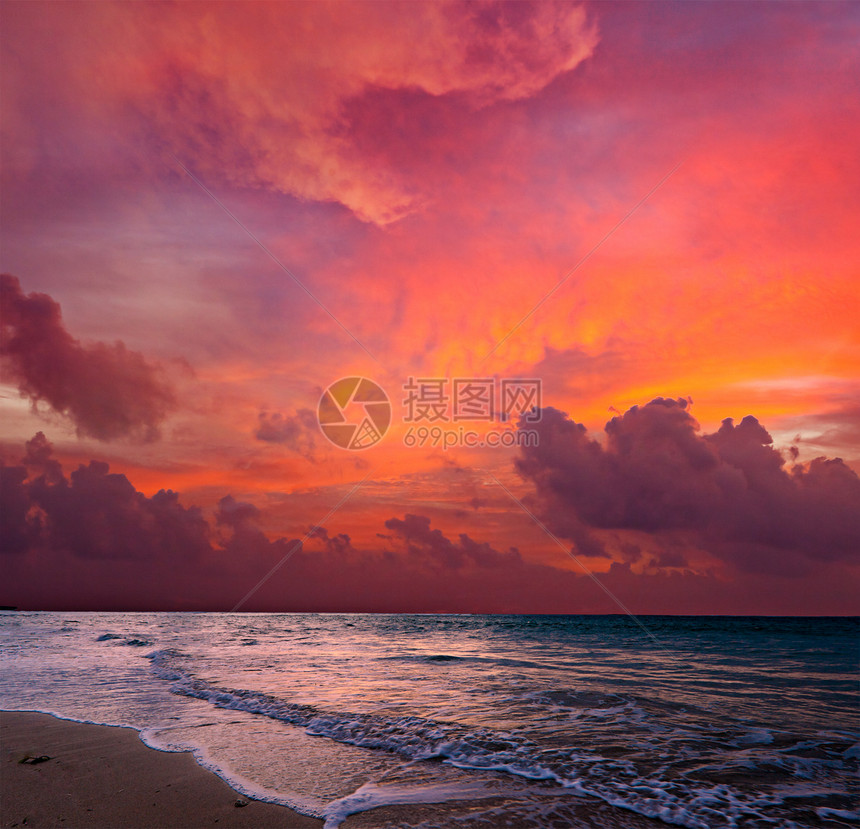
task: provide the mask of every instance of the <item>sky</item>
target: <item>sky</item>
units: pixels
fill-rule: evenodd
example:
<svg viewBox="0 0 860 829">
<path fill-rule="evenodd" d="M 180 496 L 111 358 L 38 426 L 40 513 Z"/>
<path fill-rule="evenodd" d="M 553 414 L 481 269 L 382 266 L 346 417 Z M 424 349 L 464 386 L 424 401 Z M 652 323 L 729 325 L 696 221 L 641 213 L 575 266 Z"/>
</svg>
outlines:
<svg viewBox="0 0 860 829">
<path fill-rule="evenodd" d="M 4 604 L 37 609 L 840 615 L 860 613 L 860 154 L 860 6 L 848 3 L 394 2 L 3 3 L 0 39 L 2 347 L 0 482 Z M 541 394 L 504 414 L 503 387 L 522 383 Z M 351 434 L 372 414 L 371 446 L 343 448 L 331 435 Z M 467 405 L 477 380 L 493 395 L 493 412 Z"/>
</svg>

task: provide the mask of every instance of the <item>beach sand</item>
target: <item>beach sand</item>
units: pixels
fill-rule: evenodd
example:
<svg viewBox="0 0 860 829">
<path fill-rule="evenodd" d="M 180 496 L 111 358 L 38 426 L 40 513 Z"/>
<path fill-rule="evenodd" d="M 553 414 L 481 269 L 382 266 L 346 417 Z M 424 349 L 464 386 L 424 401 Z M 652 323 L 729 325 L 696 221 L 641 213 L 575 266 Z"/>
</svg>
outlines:
<svg viewBox="0 0 860 829">
<path fill-rule="evenodd" d="M 282 806 L 250 800 L 234 791 L 227 783 L 198 765 L 190 753 L 159 752 L 145 746 L 133 729 L 74 723 L 43 714 L 1 712 L 0 717 L 0 748 L 2 760 L 0 813 L 3 827 L 81 827 L 124 829 L 190 829 L 194 827 L 226 827 L 320 829 L 323 821 L 308 818 Z M 52 759 L 34 764 L 19 762 L 26 757 L 48 756 Z M 236 807 L 237 800 L 248 805 Z"/>
<path fill-rule="evenodd" d="M 42 713 L 0 712 L 0 824 L 3 828 L 124 829 L 197 829 L 202 827 L 264 829 L 322 829 L 323 821 L 301 815 L 286 807 L 252 800 L 236 792 L 226 782 L 197 764 L 190 753 L 161 752 L 145 746 L 133 729 L 70 722 Z M 471 810 L 482 811 L 501 805 L 504 799 L 491 798 L 470 802 L 381 807 L 348 817 L 341 829 L 384 829 L 430 821 L 437 826 L 456 826 Z M 664 825 L 587 799 L 568 797 L 560 824 L 571 829 L 588 828 L 615 829 L 653 829 Z M 485 813 L 479 825 L 510 829 L 518 824 L 509 817 L 491 818 Z M 50 757 L 38 763 L 21 763 L 24 758 Z"/>
</svg>

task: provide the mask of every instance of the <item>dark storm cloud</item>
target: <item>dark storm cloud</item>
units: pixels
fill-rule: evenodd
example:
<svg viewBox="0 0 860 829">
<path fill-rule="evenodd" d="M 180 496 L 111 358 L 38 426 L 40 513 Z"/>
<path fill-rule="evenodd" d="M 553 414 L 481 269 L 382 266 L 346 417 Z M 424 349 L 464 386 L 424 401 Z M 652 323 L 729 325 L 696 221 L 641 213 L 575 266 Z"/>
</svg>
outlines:
<svg viewBox="0 0 860 829">
<path fill-rule="evenodd" d="M 476 542 L 465 534 L 459 534 L 458 541 L 452 541 L 438 529 L 431 529 L 429 517 L 407 513 L 403 519 L 393 518 L 386 521 L 385 526 L 406 542 L 409 552 L 446 569 L 457 570 L 469 563 L 482 567 L 517 566 L 523 562 L 516 548 L 511 548 L 505 552 L 500 552 L 492 548 L 489 544 Z"/>
<path fill-rule="evenodd" d="M 539 430 L 539 446 L 524 448 L 515 465 L 522 476 L 535 484 L 540 511 L 553 531 L 580 544 L 591 537 L 589 529 L 627 529 L 658 533 L 677 530 L 689 531 L 698 545 L 744 570 L 788 574 L 806 573 L 814 561 L 857 561 L 860 550 L 860 479 L 842 460 L 819 458 L 805 465 L 787 466 L 781 453 L 773 448 L 771 436 L 755 417 L 747 416 L 738 424 L 727 418 L 716 433 L 703 436 L 685 401 L 657 398 L 641 408 L 637 406 L 607 422 L 605 443 L 590 439 L 585 428 L 554 408 L 545 408 L 541 422 L 528 426 Z"/>
<path fill-rule="evenodd" d="M 19 389 L 33 404 L 44 403 L 73 421 L 79 434 L 105 441 L 125 437 L 138 437 L 148 441 L 158 438 L 158 426 L 175 403 L 173 392 L 158 370 L 139 353 L 129 350 L 122 342 L 81 344 L 64 328 L 59 304 L 48 295 L 39 293 L 24 294 L 16 277 L 4 273 L 0 277 L 0 305 L 2 309 L 2 333 L 0 337 L 0 353 Z"/>
</svg>

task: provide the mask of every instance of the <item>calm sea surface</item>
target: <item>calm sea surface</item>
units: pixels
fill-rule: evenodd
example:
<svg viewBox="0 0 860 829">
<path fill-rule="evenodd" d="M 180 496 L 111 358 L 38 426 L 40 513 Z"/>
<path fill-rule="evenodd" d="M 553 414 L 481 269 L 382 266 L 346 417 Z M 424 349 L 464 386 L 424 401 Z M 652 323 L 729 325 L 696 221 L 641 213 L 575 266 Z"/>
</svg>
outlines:
<svg viewBox="0 0 860 829">
<path fill-rule="evenodd" d="M 349 814 L 384 804 L 447 803 L 437 818 L 421 817 L 421 827 L 458 825 L 533 827 L 575 825 L 571 803 L 612 804 L 623 815 L 656 817 L 665 824 L 692 827 L 833 827 L 857 825 L 860 748 L 858 669 L 859 619 L 815 618 L 641 617 L 653 640 L 627 617 L 563 616 L 340 615 L 29 613 L 0 613 L 0 707 L 9 710 L 38 710 L 81 721 L 134 727 L 148 745 L 167 750 L 193 749 L 199 761 L 250 795 L 288 805 L 336 826 Z"/>
</svg>

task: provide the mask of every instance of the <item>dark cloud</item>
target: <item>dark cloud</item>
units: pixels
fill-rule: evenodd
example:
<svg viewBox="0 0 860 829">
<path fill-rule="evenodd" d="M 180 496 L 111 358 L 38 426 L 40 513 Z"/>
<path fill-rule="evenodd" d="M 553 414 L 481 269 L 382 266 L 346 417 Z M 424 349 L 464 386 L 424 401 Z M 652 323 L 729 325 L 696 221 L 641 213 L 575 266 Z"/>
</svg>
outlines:
<svg viewBox="0 0 860 829">
<path fill-rule="evenodd" d="M 518 566 L 523 563 L 517 548 L 511 548 L 505 552 L 499 552 L 485 542 L 481 543 L 475 541 L 465 534 L 459 534 L 458 541 L 452 541 L 438 529 L 431 529 L 429 517 L 407 513 L 403 519 L 393 518 L 386 521 L 384 526 L 405 541 L 407 548 L 410 553 L 445 569 L 458 570 L 470 563 L 479 567 L 488 568 L 503 566 Z"/>
<path fill-rule="evenodd" d="M 220 499 L 215 516 L 217 524 L 231 527 L 234 531 L 249 528 L 258 519 L 259 511 L 257 507 L 249 503 L 237 501 L 231 494 Z"/>
<path fill-rule="evenodd" d="M 258 425 L 254 434 L 257 440 L 266 442 L 282 444 L 308 459 L 312 459 L 316 444 L 316 438 L 319 433 L 319 427 L 315 413 L 311 409 L 303 408 L 297 410 L 294 416 L 277 413 L 260 412 L 258 416 Z"/>
<path fill-rule="evenodd" d="M 21 394 L 30 399 L 34 407 L 41 402 L 73 421 L 79 434 L 105 441 L 128 436 L 151 441 L 158 437 L 160 423 L 175 404 L 174 394 L 156 366 L 146 361 L 142 354 L 129 350 L 122 342 L 81 344 L 64 328 L 59 304 L 48 295 L 38 293 L 24 294 L 16 277 L 4 273 L 0 277 L 0 304 L 3 312 L 0 350 L 12 378 L 18 383 Z"/>
<path fill-rule="evenodd" d="M 30 508 L 30 499 L 24 483 L 27 473 L 25 467 L 11 467 L 0 464 L 0 538 L 0 551 L 9 554 L 25 553 L 31 546 L 36 533 L 34 528 L 28 520 L 28 515 Z"/>
<path fill-rule="evenodd" d="M 52 453 L 52 446 L 41 432 L 26 443 L 26 452 L 19 465 L 0 465 L 0 554 L 12 576 L 4 591 L 14 590 L 34 607 L 42 607 L 50 594 L 51 606 L 90 609 L 228 609 L 298 542 L 281 539 L 271 542 L 257 526 L 258 508 L 227 495 L 218 503 L 213 528 L 198 507 L 182 505 L 178 493 L 164 489 L 149 497 L 136 490 L 124 474 L 111 473 L 107 464 L 96 460 L 80 465 L 67 477 Z M 22 603 L 22 599 L 14 595 L 2 603 Z"/>
<path fill-rule="evenodd" d="M 238 590 L 240 585 L 243 593 L 253 587 L 275 564 L 302 551 L 302 543 L 299 539 L 289 540 L 281 538 L 271 542 L 257 524 L 260 512 L 253 504 L 236 500 L 231 494 L 220 499 L 215 515 L 216 526 L 228 531 L 219 538 L 219 548 L 213 551 L 213 560 L 219 559 L 217 553 L 226 554 L 228 561 L 222 564 L 225 573 L 232 572 Z M 228 604 L 232 606 L 243 597 L 236 595 Z"/>
<path fill-rule="evenodd" d="M 539 430 L 539 445 L 525 448 L 515 465 L 522 476 L 535 484 L 538 509 L 552 531 L 574 541 L 577 547 L 594 543 L 593 529 L 628 529 L 658 534 L 668 531 L 687 531 L 695 544 L 746 571 L 791 574 L 807 573 L 813 562 L 857 562 L 860 555 L 860 479 L 842 460 L 819 458 L 807 464 L 787 466 L 782 454 L 773 448 L 771 436 L 755 417 L 747 416 L 738 424 L 727 418 L 716 433 L 703 436 L 685 401 L 659 398 L 642 407 L 637 406 L 607 422 L 605 443 L 590 439 L 585 428 L 554 408 L 545 408 L 541 422 L 527 426 Z M 673 555 L 661 566 L 680 566 L 681 558 Z"/>
<path fill-rule="evenodd" d="M 229 610 L 279 563 L 288 558 L 241 607 L 248 611 L 567 613 L 611 613 L 619 610 L 589 578 L 571 570 L 565 556 L 558 567 L 526 560 L 514 547 L 504 553 L 463 533 L 449 539 L 424 516 L 410 514 L 384 522 L 390 532 L 380 536 L 388 549 L 356 549 L 348 534 L 314 527 L 308 545 L 282 538 L 270 542 L 257 525 L 258 509 L 229 495 L 220 500 L 210 526 L 198 508 L 184 506 L 176 493 L 163 491 L 146 498 L 122 475 L 112 474 L 105 464 L 94 461 L 81 465 L 67 477 L 51 453 L 50 443 L 39 433 L 27 446 L 23 463 L 0 467 L 0 518 L 4 573 L 0 601 L 30 609 L 120 610 Z M 761 571 L 732 581 L 679 569 L 677 556 L 654 564 L 671 569 L 644 573 L 633 572 L 629 562 L 642 556 L 638 545 L 629 545 L 626 563 L 614 562 L 599 580 L 636 613 L 824 613 L 857 612 L 856 592 L 844 569 L 820 568 L 790 586 Z M 796 486 L 821 487 L 815 477 L 840 476 L 839 466 L 823 464 L 806 470 Z"/>
<path fill-rule="evenodd" d="M 654 568 L 680 568 L 688 566 L 688 562 L 685 556 L 678 550 L 666 550 L 661 552 L 650 560 L 648 566 Z"/>
<path fill-rule="evenodd" d="M 9 491 L 4 493 L 4 505 L 13 504 L 9 514 L 13 516 L 12 538 L 27 538 L 27 545 L 23 549 L 2 545 L 5 552 L 25 551 L 29 548 L 59 550 L 81 558 L 151 560 L 156 557 L 166 560 L 195 560 L 210 549 L 208 525 L 198 508 L 181 506 L 177 492 L 161 490 L 150 498 L 138 492 L 124 475 L 111 473 L 106 463 L 94 461 L 81 465 L 66 478 L 59 463 L 51 457 L 51 446 L 41 432 L 27 443 L 27 451 L 19 466 L 4 466 L 4 475 L 13 483 Z"/>
<path fill-rule="evenodd" d="M 329 553 L 340 555 L 350 552 L 355 552 L 355 548 L 352 545 L 351 539 L 349 535 L 345 533 L 340 533 L 333 536 L 330 536 L 325 528 L 316 526 L 311 530 L 311 537 L 319 540 L 323 543 L 325 550 Z"/>
</svg>

